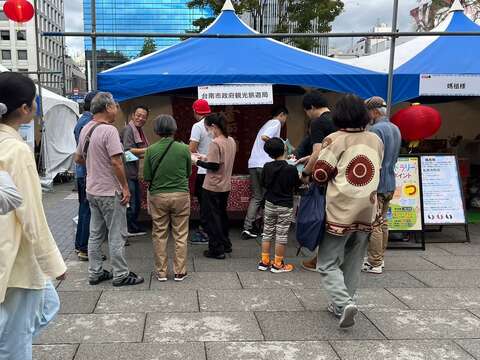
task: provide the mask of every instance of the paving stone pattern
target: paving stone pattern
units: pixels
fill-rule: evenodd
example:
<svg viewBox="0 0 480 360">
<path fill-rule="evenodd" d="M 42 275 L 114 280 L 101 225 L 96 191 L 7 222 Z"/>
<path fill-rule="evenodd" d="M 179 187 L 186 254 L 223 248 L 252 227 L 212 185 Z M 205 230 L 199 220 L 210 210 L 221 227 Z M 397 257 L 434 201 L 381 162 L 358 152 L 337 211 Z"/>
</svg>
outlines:
<svg viewBox="0 0 480 360">
<path fill-rule="evenodd" d="M 87 263 L 78 261 L 73 251 L 74 226 L 72 220 L 77 210 L 77 202 L 72 194 L 73 183 L 55 187 L 55 192 L 44 194 L 44 203 L 49 224 L 69 267 L 68 278 L 57 285 L 62 304 L 60 314 L 34 342 L 34 359 L 39 360 L 171 360 L 263 359 L 288 360 L 304 359 L 327 360 L 463 360 L 480 359 L 480 227 L 471 226 L 472 244 L 463 243 L 461 229 L 451 229 L 435 236 L 436 243 L 429 243 L 425 252 L 414 250 L 389 250 L 385 258 L 386 269 L 383 275 L 362 274 L 356 301 L 360 310 L 355 328 L 347 330 L 339 329 L 337 320 L 326 309 L 329 299 L 323 288 L 319 274 L 301 269 L 300 264 L 303 257 L 295 257 L 296 250 L 293 232 L 287 251 L 288 260 L 297 266 L 294 272 L 280 275 L 255 270 L 261 248 L 257 240 L 240 240 L 240 229 L 232 228 L 233 253 L 224 260 L 205 259 L 202 255 L 205 246 L 189 246 L 188 263 L 188 277 L 182 282 L 174 282 L 171 264 L 174 246 L 169 244 L 169 282 L 158 282 L 151 274 L 154 265 L 150 234 L 144 237 L 131 239 L 131 246 L 125 249 L 131 270 L 145 277 L 145 283 L 136 287 L 114 288 L 109 282 L 94 286 L 88 285 Z M 108 259 L 103 266 L 110 268 Z"/>
</svg>

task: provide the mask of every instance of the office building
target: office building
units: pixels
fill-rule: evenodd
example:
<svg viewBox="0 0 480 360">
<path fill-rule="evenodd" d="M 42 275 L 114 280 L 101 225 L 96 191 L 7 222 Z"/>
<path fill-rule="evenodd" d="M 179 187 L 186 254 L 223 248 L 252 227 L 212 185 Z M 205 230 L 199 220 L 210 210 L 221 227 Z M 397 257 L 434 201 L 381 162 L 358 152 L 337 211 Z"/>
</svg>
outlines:
<svg viewBox="0 0 480 360">
<path fill-rule="evenodd" d="M 33 19 L 26 23 L 20 24 L 9 20 L 4 13 L 0 10 L 0 60 L 1 64 L 10 70 L 22 72 L 35 72 L 37 69 L 37 63 L 35 33 L 35 21 Z M 45 74 L 41 76 L 42 85 L 58 93 L 62 93 L 63 86 L 62 37 L 41 37 L 40 44 L 40 70 L 43 72 L 57 72 L 54 74 Z M 39 29 L 41 32 L 46 31 L 64 31 L 65 27 L 64 14 L 64 0 L 37 0 L 39 19 Z M 0 9 L 2 9 L 5 1 L 0 1 Z M 32 78 L 36 79 L 36 75 L 31 75 Z"/>
<path fill-rule="evenodd" d="M 240 16 L 249 26 L 262 33 L 276 33 L 280 14 L 278 0 L 266 0 L 264 6 L 262 17 L 256 17 L 251 14 L 252 13 L 246 12 Z M 316 38 L 314 47 L 312 52 L 322 55 L 327 55 L 329 47 L 329 38 Z M 317 21 L 312 21 L 312 32 L 319 32 Z M 288 32 L 295 32 L 295 23 L 289 23 L 288 28 Z M 286 11 L 286 7 L 285 9 L 282 11 Z M 285 7 L 287 6 L 285 2 Z"/>
<path fill-rule="evenodd" d="M 189 9 L 187 5 L 188 0 L 96 0 L 96 32 L 132 32 L 181 33 L 195 30 L 193 23 L 198 18 L 212 16 L 210 10 L 194 9 Z M 99 71 L 115 66 L 138 56 L 143 46 L 144 38 L 97 38 L 98 66 Z M 85 31 L 91 31 L 91 0 L 84 0 L 84 25 Z M 155 41 L 157 49 L 161 49 L 179 42 L 179 38 L 157 38 Z M 91 59 L 91 39 L 85 38 L 85 47 L 87 60 Z"/>
</svg>

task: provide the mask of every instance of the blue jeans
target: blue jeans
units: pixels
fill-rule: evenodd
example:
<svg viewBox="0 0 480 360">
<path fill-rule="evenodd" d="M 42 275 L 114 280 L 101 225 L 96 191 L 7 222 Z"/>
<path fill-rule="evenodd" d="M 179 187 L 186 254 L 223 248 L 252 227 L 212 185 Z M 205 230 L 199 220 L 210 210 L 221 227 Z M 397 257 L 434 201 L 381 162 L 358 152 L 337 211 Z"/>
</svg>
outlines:
<svg viewBox="0 0 480 360">
<path fill-rule="evenodd" d="M 6 294 L 5 301 L 0 304 L 0 359 L 32 360 L 32 340 L 56 315 L 60 307 L 60 303 L 58 295 L 51 281 L 47 281 L 46 286 L 43 290 L 39 290 L 16 288 L 8 288 Z"/>
<path fill-rule="evenodd" d="M 129 190 L 131 194 L 130 203 L 129 202 L 130 207 L 127 210 L 127 225 L 129 231 L 137 231 L 140 229 L 137 221 L 140 210 L 141 202 L 139 180 L 128 179 L 128 184 Z"/>
<path fill-rule="evenodd" d="M 75 249 L 79 251 L 88 252 L 88 244 L 90 223 L 91 213 L 88 201 L 86 197 L 86 177 L 77 178 L 77 184 L 79 201 L 78 220 L 75 242 Z"/>
</svg>

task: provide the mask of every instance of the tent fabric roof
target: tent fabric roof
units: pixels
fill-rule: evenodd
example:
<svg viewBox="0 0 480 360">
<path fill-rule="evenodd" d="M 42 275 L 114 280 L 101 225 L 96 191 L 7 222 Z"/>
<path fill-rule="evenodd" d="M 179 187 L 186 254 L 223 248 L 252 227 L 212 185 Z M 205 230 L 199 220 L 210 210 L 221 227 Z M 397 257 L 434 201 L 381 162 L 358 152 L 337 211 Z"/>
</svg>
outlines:
<svg viewBox="0 0 480 360">
<path fill-rule="evenodd" d="M 115 98 L 120 101 L 177 89 L 208 85 L 232 83 L 267 83 L 316 87 L 341 92 L 352 92 L 364 97 L 372 96 L 386 89 L 386 75 L 345 64 L 339 61 L 307 52 L 268 38 L 237 39 L 233 38 L 191 38 L 180 43 L 100 73 L 98 77 L 98 83 L 101 90 L 112 92 Z M 254 30 L 247 26 L 229 7 L 225 7 L 220 16 L 202 33 L 209 34 L 255 34 Z"/>
<path fill-rule="evenodd" d="M 421 74 L 440 74 L 444 75 L 451 74 L 480 74 L 480 62 L 475 59 L 480 59 L 480 37 L 464 36 L 447 37 L 433 36 L 429 37 L 418 37 L 396 47 L 394 67 L 395 71 L 393 101 L 395 103 L 419 97 L 419 79 Z M 440 32 L 480 32 L 480 27 L 465 15 L 461 6 L 455 1 L 446 19 L 431 31 Z M 372 55 L 343 61 L 349 64 L 380 72 L 388 72 L 389 50 Z"/>
</svg>

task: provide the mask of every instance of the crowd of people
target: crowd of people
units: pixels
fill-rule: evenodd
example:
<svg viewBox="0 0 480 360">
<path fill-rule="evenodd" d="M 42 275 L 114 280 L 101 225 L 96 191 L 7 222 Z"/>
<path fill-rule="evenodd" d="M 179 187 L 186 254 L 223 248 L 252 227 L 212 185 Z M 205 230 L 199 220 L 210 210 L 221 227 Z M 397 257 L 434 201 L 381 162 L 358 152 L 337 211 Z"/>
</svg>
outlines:
<svg viewBox="0 0 480 360">
<path fill-rule="evenodd" d="M 195 120 L 188 145 L 174 140 L 178 125 L 171 115 L 160 115 L 152 121 L 157 141 L 151 145 L 142 130 L 151 114 L 147 106 L 137 106 L 133 111 L 129 122 L 120 133 L 114 125 L 119 106 L 109 92 L 91 92 L 85 98 L 85 110 L 74 131 L 78 145 L 75 156 L 79 204 L 79 213 L 75 247 L 80 260 L 88 261 L 88 282 L 92 285 L 111 280 L 114 287 L 143 284 L 144 279 L 130 270 L 125 255 L 129 237 L 147 234 L 138 221 L 140 206 L 140 176 L 148 183 L 148 206 L 153 225 L 154 277 L 161 282 L 168 280 L 167 242 L 170 237 L 175 243 L 173 270 L 175 281 L 183 281 L 188 275 L 186 266 L 191 204 L 189 181 L 194 166 L 198 168 L 194 194 L 200 203 L 200 224 L 190 239 L 192 244 L 209 244 L 203 256 L 221 260 L 234 250 L 230 238 L 227 208 L 237 144 L 229 134 L 225 115 L 212 112 L 206 100 L 196 100 L 193 106 Z M 243 239 L 263 238 L 257 270 L 281 273 L 293 271 L 295 266 L 284 261 L 291 223 L 295 215 L 294 196 L 302 185 L 321 187 L 326 199 L 325 233 L 319 239 L 317 256 L 301 264 L 304 269 L 319 272 L 330 299 L 328 310 L 338 317 L 341 328 L 354 326 L 357 309 L 354 299 L 361 271 L 378 274 L 383 272 L 384 254 L 388 240 L 387 210 L 395 187 L 394 167 L 398 156 L 401 139 L 399 129 L 388 120 L 385 101 L 378 97 L 363 100 L 354 95 L 344 95 L 331 110 L 321 93 L 313 92 L 304 96 L 303 106 L 310 123 L 305 137 L 295 151 L 289 156 L 287 142 L 280 137 L 289 116 L 288 109 L 283 106 L 274 108 L 272 116 L 260 129 L 255 139 L 248 164 L 253 194 L 244 223 L 242 234 Z M 0 353 L 19 359 L 30 359 L 32 337 L 54 317 L 60 305 L 52 280 L 65 278 L 66 267 L 48 227 L 42 204 L 40 184 L 33 155 L 18 133 L 18 128 L 32 120 L 36 112 L 35 87 L 31 80 L 18 73 L 0 73 L 0 225 L 5 235 L 0 243 Z M 105 270 L 102 243 L 108 239 L 108 255 L 112 271 Z M 263 229 L 255 225 L 259 210 L 263 208 Z M 141 175 L 139 162 L 142 157 L 144 164 Z M 274 244 L 274 259 L 270 254 Z"/>
</svg>

